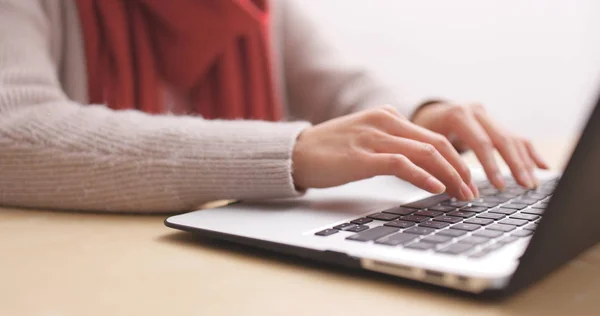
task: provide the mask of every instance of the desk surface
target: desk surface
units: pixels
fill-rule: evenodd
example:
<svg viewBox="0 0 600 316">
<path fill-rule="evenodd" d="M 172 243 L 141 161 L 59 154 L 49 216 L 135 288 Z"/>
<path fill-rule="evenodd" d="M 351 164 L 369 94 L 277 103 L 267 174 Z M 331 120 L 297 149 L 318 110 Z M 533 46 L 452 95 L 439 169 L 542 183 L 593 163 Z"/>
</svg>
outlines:
<svg viewBox="0 0 600 316">
<path fill-rule="evenodd" d="M 467 312 L 471 315 L 597 315 L 600 311 L 600 246 L 593 249 L 526 291 L 506 301 L 487 303 L 404 282 L 391 281 L 370 275 L 345 273 L 319 265 L 296 261 L 236 246 L 195 239 L 189 235 L 166 228 L 163 224 L 164 216 L 111 215 L 11 209 L 3 208 L 0 214 L 0 315 L 141 315 L 168 314 L 227 315 L 231 314 L 290 315 L 368 315 L 374 311 L 379 315 L 463 315 Z M 555 167 L 561 166 L 570 149 L 555 143 L 539 146 Z"/>
</svg>

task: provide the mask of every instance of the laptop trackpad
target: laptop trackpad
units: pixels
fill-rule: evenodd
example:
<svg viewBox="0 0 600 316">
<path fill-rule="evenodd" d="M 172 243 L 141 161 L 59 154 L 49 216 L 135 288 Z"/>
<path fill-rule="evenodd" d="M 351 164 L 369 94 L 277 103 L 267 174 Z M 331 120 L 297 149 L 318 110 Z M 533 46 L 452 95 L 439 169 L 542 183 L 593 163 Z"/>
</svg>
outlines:
<svg viewBox="0 0 600 316">
<path fill-rule="evenodd" d="M 249 201 L 216 209 L 199 211 L 188 215 L 182 225 L 211 230 L 234 232 L 244 235 L 255 235 L 262 230 L 269 235 L 281 233 L 302 232 L 371 213 L 419 199 L 428 196 L 428 193 L 394 177 L 376 177 L 371 179 L 364 180 L 333 188 L 309 190 L 306 195 L 297 198 L 255 202 Z M 177 221 L 177 215 L 171 221 Z"/>
</svg>

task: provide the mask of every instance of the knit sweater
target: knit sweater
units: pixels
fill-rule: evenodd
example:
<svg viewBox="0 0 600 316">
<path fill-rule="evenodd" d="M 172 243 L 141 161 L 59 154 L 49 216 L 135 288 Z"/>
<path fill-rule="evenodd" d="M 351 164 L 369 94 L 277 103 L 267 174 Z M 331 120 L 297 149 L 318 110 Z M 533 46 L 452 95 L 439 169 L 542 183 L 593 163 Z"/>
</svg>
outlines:
<svg viewBox="0 0 600 316">
<path fill-rule="evenodd" d="M 135 212 L 179 212 L 193 209 L 204 202 L 221 199 L 260 199 L 290 197 L 298 195 L 293 183 L 291 154 L 297 137 L 304 127 L 375 105 L 393 104 L 407 116 L 416 103 L 397 97 L 358 66 L 340 58 L 340 54 L 316 29 L 299 5 L 289 0 L 273 0 L 272 40 L 273 60 L 278 93 L 285 106 L 287 122 L 279 122 L 207 120 L 197 116 L 150 115 L 137 111 L 113 111 L 100 104 L 90 105 L 87 99 L 86 63 L 77 9 L 73 0 L 0 0 L 0 205 L 71 210 Z"/>
</svg>

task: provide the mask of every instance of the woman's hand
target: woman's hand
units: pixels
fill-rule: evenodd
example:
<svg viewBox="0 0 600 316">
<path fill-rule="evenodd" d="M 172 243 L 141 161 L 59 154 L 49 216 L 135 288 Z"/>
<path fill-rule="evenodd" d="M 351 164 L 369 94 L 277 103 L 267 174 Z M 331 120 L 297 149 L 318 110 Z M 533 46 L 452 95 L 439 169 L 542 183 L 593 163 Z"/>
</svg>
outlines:
<svg viewBox="0 0 600 316">
<path fill-rule="evenodd" d="M 498 151 L 509 167 L 516 181 L 522 186 L 528 188 L 536 187 L 540 183 L 533 173 L 536 167 L 548 169 L 548 165 L 540 157 L 528 140 L 513 135 L 501 127 L 488 116 L 483 106 L 476 104 L 465 106 L 446 103 L 436 103 L 425 106 L 414 115 L 413 122 L 418 125 L 445 136 L 450 139 L 458 150 L 472 149 L 483 166 L 488 178 L 493 185 L 500 189 L 504 188 L 505 184 L 494 156 L 494 151 Z"/>
<path fill-rule="evenodd" d="M 441 193 L 445 191 L 450 195 L 462 200 L 470 200 L 479 194 L 472 181 L 470 171 L 448 139 L 444 136 L 414 124 L 400 114 L 392 107 L 385 106 L 340 117 L 306 129 L 301 133 L 293 150 L 293 175 L 296 186 L 303 188 L 318 188 L 334 186 L 379 175 L 394 175 L 432 193 Z"/>
</svg>

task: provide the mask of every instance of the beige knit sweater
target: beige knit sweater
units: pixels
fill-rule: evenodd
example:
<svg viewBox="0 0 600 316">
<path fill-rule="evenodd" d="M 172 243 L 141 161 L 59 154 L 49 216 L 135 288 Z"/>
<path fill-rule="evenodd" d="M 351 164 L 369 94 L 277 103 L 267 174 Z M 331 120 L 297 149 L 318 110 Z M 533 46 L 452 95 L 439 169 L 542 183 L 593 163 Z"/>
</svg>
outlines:
<svg viewBox="0 0 600 316">
<path fill-rule="evenodd" d="M 281 97 L 285 100 L 287 115 L 291 122 L 227 121 L 168 115 L 153 116 L 135 111 L 113 111 L 101 105 L 88 105 L 85 59 L 76 6 L 73 0 L 0 0 L 0 205 L 78 210 L 146 212 L 173 212 L 189 210 L 207 201 L 218 199 L 261 199 L 296 195 L 291 174 L 291 153 L 297 136 L 306 126 L 374 105 L 395 103 L 404 114 L 409 114 L 414 103 L 398 99 L 358 67 L 341 60 L 338 52 L 321 37 L 302 13 L 299 5 L 287 0 L 274 0 L 273 22 L 275 65 Z"/>
</svg>

